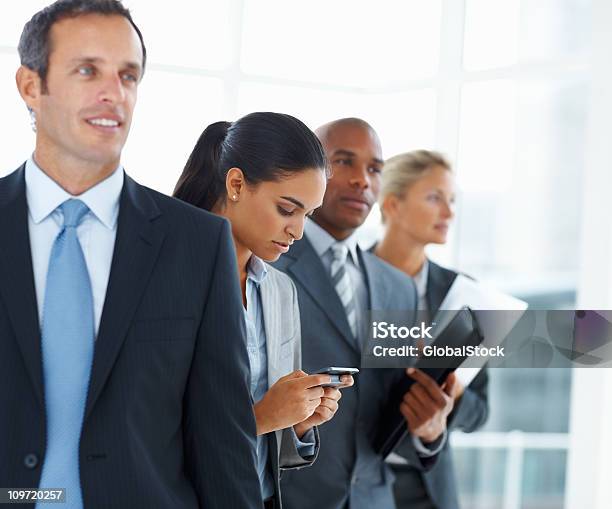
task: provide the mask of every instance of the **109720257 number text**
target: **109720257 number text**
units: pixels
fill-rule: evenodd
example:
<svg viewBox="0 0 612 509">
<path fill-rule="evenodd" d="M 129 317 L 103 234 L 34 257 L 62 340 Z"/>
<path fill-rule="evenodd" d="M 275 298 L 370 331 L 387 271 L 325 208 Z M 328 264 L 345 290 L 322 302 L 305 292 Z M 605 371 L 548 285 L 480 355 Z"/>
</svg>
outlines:
<svg viewBox="0 0 612 509">
<path fill-rule="evenodd" d="M 35 489 L 8 489 L 0 489 L 0 503 L 16 503 L 30 501 L 34 501 L 55 502 L 60 503 L 65 501 L 65 489 L 51 489 L 47 488 Z"/>
</svg>

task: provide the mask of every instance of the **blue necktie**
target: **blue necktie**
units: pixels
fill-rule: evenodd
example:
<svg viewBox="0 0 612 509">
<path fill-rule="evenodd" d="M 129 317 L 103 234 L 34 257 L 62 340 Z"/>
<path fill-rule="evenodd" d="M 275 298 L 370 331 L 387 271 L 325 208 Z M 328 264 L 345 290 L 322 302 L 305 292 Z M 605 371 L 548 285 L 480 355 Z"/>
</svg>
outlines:
<svg viewBox="0 0 612 509">
<path fill-rule="evenodd" d="M 77 226 L 90 209 L 80 200 L 70 199 L 60 205 L 64 218 L 63 226 L 53 244 L 48 268 L 42 320 L 42 347 L 47 427 L 47 445 L 39 488 L 66 488 L 66 504 L 61 507 L 81 509 L 83 504 L 79 472 L 79 444 L 93 355 L 95 331 L 94 327 L 93 302 L 90 280 L 82 249 L 77 236 Z"/>
</svg>

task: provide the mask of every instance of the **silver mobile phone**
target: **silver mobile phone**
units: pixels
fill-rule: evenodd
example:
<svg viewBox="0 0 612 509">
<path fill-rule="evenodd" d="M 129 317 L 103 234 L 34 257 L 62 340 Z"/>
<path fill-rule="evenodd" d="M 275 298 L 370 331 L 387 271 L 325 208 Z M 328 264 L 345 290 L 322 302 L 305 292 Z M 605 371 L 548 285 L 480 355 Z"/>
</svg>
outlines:
<svg viewBox="0 0 612 509">
<path fill-rule="evenodd" d="M 355 368 L 343 367 L 327 367 L 319 370 L 314 374 L 329 374 L 331 379 L 330 383 L 322 384 L 321 387 L 337 387 L 343 385 L 340 379 L 342 375 L 354 375 L 359 373 L 359 369 Z"/>
</svg>

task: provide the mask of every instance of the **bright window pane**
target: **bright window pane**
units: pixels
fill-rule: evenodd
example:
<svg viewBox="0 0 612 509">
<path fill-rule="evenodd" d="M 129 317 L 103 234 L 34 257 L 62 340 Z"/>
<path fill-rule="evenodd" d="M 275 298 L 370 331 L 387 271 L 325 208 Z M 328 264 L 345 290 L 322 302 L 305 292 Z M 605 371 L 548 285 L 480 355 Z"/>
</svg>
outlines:
<svg viewBox="0 0 612 509">
<path fill-rule="evenodd" d="M 461 117 L 459 133 L 459 155 L 458 182 L 462 190 L 470 192 L 484 192 L 501 193 L 507 190 L 512 180 L 513 160 L 515 149 L 516 113 L 516 84 L 508 80 L 497 80 L 495 81 L 470 83 L 463 86 L 461 102 Z"/>
<path fill-rule="evenodd" d="M 467 70 L 475 70 L 502 67 L 519 62 L 541 61 L 579 55 L 584 56 L 589 51 L 591 30 L 591 0 L 466 0 L 466 7 L 464 54 L 464 65 Z"/>
<path fill-rule="evenodd" d="M 151 71 L 140 85 L 138 102 L 130 135 L 124 153 L 123 161 L 127 172 L 139 182 L 167 194 L 171 193 L 186 162 L 200 134 L 208 124 L 221 120 L 226 120 L 224 105 L 224 86 L 221 80 L 206 78 L 190 75 Z"/>
<path fill-rule="evenodd" d="M 521 60 L 538 60 L 563 57 L 569 55 L 585 55 L 590 48 L 592 0 L 523 0 L 521 18 L 522 22 L 519 51 Z"/>
<path fill-rule="evenodd" d="M 235 42 L 233 35 L 231 20 L 236 18 L 236 13 L 232 12 L 230 1 L 221 2 L 209 0 L 199 0 L 195 2 L 188 0 L 174 0 L 171 4 L 164 2 L 153 2 L 146 0 L 125 0 L 124 4 L 131 9 L 134 20 L 142 31 L 149 56 L 151 62 L 181 66 L 215 69 L 225 68 L 229 65 Z"/>
<path fill-rule="evenodd" d="M 313 0 L 309 2 L 289 2 L 281 0 L 245 0 L 242 57 L 242 68 L 246 73 L 307 81 L 361 86 L 378 85 L 414 78 L 432 76 L 437 69 L 439 53 L 441 0 L 416 0 L 406 1 L 380 0 L 376 3 L 351 0 Z"/>
<path fill-rule="evenodd" d="M 579 257 L 578 247 L 581 201 L 583 155 L 589 90 L 586 82 L 579 80 L 556 81 L 502 82 L 473 83 L 465 86 L 463 95 L 458 177 L 462 190 L 458 236 L 461 241 L 460 265 L 464 271 L 483 277 L 506 273 L 501 285 L 513 284 L 526 290 L 532 287 L 574 283 Z"/>
<path fill-rule="evenodd" d="M 34 150 L 35 138 L 30 128 L 30 121 L 25 104 L 18 93 L 15 81 L 15 72 L 20 64 L 16 52 L 12 54 L 0 54 L 0 109 L 3 119 L 0 123 L 0 139 L 4 140 L 0 152 L 0 177 L 12 172 L 28 158 Z"/>
<path fill-rule="evenodd" d="M 466 0 L 465 36 L 464 45 L 464 65 L 467 70 L 473 70 L 507 66 L 517 62 L 520 13 L 520 0 Z"/>
</svg>

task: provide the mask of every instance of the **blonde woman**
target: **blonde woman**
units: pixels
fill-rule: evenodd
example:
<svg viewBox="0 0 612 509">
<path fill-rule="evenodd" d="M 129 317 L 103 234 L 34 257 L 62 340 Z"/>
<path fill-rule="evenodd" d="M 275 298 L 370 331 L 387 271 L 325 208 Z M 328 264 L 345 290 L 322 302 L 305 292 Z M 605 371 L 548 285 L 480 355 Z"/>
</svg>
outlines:
<svg viewBox="0 0 612 509">
<path fill-rule="evenodd" d="M 385 228 L 384 238 L 374 248 L 375 254 L 412 277 L 417 287 L 420 309 L 426 312 L 430 318 L 434 316 L 457 275 L 455 271 L 439 266 L 427 258 L 425 249 L 428 244 L 446 244 L 448 230 L 454 217 L 455 183 L 450 164 L 441 154 L 431 151 L 419 150 L 398 155 L 386 161 L 383 170 L 379 200 Z M 428 472 L 419 471 L 392 455 L 389 460 L 397 478 L 394 489 L 398 509 L 406 508 L 417 509 L 433 508 L 452 509 L 459 507 L 450 449 L 448 441 L 435 466 Z M 484 369 L 466 389 L 457 381 L 455 387 L 455 406 L 447 421 L 447 429 L 460 429 L 465 432 L 472 432 L 483 425 L 488 415 L 487 386 L 487 374 Z"/>
</svg>

